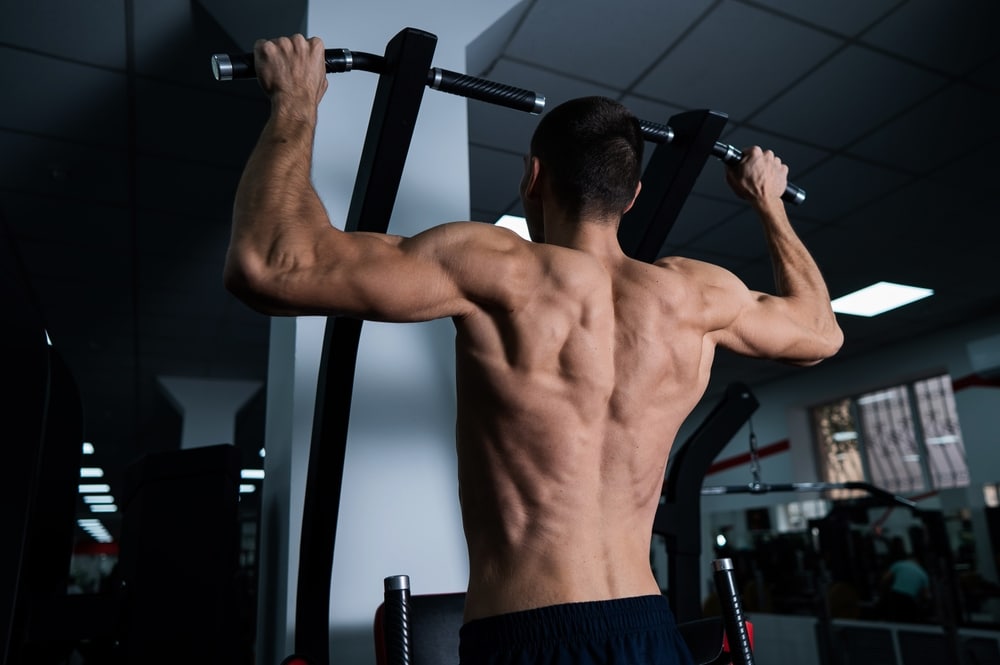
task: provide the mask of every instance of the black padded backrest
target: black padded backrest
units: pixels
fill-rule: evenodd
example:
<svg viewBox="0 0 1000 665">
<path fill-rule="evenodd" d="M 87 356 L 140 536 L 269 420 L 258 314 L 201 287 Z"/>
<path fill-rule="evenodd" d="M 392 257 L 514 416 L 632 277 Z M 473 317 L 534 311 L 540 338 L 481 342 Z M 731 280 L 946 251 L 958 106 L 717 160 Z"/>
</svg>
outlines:
<svg viewBox="0 0 1000 665">
<path fill-rule="evenodd" d="M 450 594 L 418 595 L 411 597 L 412 665 L 457 665 L 459 661 L 459 631 L 463 623 L 465 593 L 452 593 Z"/>
</svg>

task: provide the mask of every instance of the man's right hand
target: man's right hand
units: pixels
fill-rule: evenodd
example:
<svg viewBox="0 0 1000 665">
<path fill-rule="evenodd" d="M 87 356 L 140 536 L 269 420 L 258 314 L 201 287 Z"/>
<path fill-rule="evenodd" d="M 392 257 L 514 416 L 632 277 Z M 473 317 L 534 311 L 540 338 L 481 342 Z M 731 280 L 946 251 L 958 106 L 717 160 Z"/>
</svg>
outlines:
<svg viewBox="0 0 1000 665">
<path fill-rule="evenodd" d="M 744 157 L 740 162 L 726 169 L 726 179 L 736 194 L 756 205 L 776 202 L 781 204 L 780 199 L 787 186 L 788 167 L 770 150 L 764 151 L 756 145 L 744 151 Z"/>
<path fill-rule="evenodd" d="M 254 49 L 254 60 L 257 77 L 262 88 L 271 97 L 275 110 L 282 109 L 287 111 L 313 114 L 328 86 L 325 64 L 325 50 L 322 40 L 317 37 L 306 39 L 303 35 L 297 34 L 290 37 L 283 37 L 272 40 L 257 40 Z"/>
</svg>

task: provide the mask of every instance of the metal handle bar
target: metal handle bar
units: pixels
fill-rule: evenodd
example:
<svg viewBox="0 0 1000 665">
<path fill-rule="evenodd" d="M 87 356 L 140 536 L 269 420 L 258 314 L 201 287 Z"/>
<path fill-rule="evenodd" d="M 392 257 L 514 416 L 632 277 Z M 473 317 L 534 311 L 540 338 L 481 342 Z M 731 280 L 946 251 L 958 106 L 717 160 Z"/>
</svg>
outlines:
<svg viewBox="0 0 1000 665">
<path fill-rule="evenodd" d="M 669 126 L 644 120 L 639 120 L 641 130 L 644 140 L 656 143 L 671 143 L 675 137 L 673 129 Z M 742 160 L 744 154 L 733 146 L 716 141 L 711 151 L 712 155 L 729 165 L 735 164 Z M 785 201 L 795 205 L 801 204 L 806 198 L 805 190 L 791 183 L 787 183 L 786 189 L 781 198 Z"/>
<path fill-rule="evenodd" d="M 530 113 L 536 115 L 541 113 L 545 105 L 545 97 L 535 92 L 439 68 L 433 68 L 428 71 L 426 85 L 440 91 Z M 325 50 L 326 73 L 342 73 L 356 69 L 382 74 L 385 68 L 385 58 L 374 54 L 338 48 Z M 219 81 L 256 78 L 253 53 L 235 54 L 220 54 L 211 55 L 213 75 Z"/>
</svg>

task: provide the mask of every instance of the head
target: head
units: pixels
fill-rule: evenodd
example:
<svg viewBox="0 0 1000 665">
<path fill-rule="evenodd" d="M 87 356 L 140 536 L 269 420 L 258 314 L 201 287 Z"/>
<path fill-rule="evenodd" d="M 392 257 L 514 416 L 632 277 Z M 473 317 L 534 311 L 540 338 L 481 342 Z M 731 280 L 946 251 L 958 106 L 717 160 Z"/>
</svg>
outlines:
<svg viewBox="0 0 1000 665">
<path fill-rule="evenodd" d="M 576 218 L 607 218 L 618 219 L 631 207 L 638 190 L 644 143 L 638 121 L 627 108 L 610 99 L 602 97 L 587 97 L 569 101 L 555 108 L 542 118 L 533 136 L 521 191 L 529 226 L 540 228 L 542 221 L 539 197 L 546 196 L 567 215 Z"/>
</svg>

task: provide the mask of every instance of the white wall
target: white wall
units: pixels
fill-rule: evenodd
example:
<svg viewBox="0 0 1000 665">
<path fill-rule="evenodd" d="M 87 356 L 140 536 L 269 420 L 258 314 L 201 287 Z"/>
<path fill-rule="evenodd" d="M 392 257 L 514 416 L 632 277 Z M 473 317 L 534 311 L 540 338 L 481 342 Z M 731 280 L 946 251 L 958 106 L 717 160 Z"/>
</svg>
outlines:
<svg viewBox="0 0 1000 665">
<path fill-rule="evenodd" d="M 360 345 L 332 582 L 331 655 L 333 662 L 374 663 L 371 621 L 382 596 L 382 579 L 391 574 L 408 574 L 417 594 L 464 590 L 469 569 L 459 515 L 454 439 L 455 400 L 452 325 L 446 321 L 412 325 L 365 324 Z M 312 318 L 297 322 L 276 320 L 272 325 L 271 391 L 268 396 L 267 461 L 268 478 L 264 490 L 262 575 L 258 649 L 260 662 L 277 662 L 291 651 L 301 505 L 314 397 L 315 370 L 323 333 Z M 466 46 L 517 3 L 513 0 L 487 2 L 375 0 L 363 3 L 311 3 L 307 32 L 322 37 L 328 48 L 341 47 L 381 54 L 390 38 L 406 26 L 423 29 L 439 36 L 433 66 L 466 72 Z M 464 99 L 428 90 L 424 97 L 389 231 L 408 236 L 440 222 L 469 219 L 467 109 Z M 378 77 L 356 72 L 330 76 L 330 87 L 321 107 L 313 179 L 335 225 L 343 228 Z M 297 376 L 279 379 L 293 366 Z"/>
</svg>

